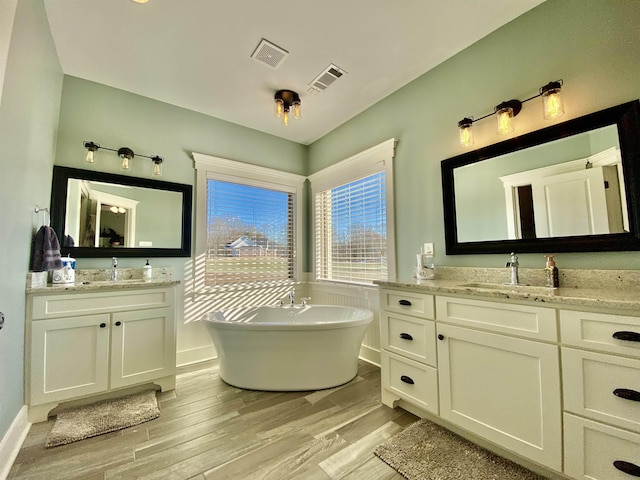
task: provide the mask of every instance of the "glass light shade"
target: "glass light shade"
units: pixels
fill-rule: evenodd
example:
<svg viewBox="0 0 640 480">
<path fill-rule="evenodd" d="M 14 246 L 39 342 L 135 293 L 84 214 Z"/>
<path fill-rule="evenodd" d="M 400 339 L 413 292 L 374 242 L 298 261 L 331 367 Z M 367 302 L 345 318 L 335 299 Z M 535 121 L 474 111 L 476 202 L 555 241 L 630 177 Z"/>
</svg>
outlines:
<svg viewBox="0 0 640 480">
<path fill-rule="evenodd" d="M 300 118 L 301 116 L 301 104 L 298 100 L 298 102 L 293 102 L 292 107 L 293 105 L 293 112 L 294 118 Z"/>
<path fill-rule="evenodd" d="M 118 212 L 118 207 L 114 206 L 111 206 L 109 209 L 112 213 L 117 214 Z"/>
<path fill-rule="evenodd" d="M 122 160 L 121 167 L 122 170 L 129 170 L 131 167 L 131 159 L 127 156 L 121 156 Z"/>
<path fill-rule="evenodd" d="M 276 99 L 275 102 L 275 106 L 274 115 L 279 118 L 283 115 L 284 111 L 284 103 L 282 99 Z"/>
<path fill-rule="evenodd" d="M 282 122 L 284 126 L 288 126 L 289 122 L 289 111 L 287 110 L 285 110 L 282 115 Z"/>
<path fill-rule="evenodd" d="M 87 163 L 94 163 L 94 151 L 90 150 L 88 150 L 86 155 L 85 160 Z"/>
<path fill-rule="evenodd" d="M 497 119 L 498 124 L 497 133 L 501 135 L 505 135 L 514 131 L 513 118 L 514 116 L 512 107 L 506 107 L 500 109 L 496 111 Z"/>
<path fill-rule="evenodd" d="M 153 165 L 153 167 L 152 172 L 153 176 L 161 176 L 162 174 L 162 162 L 155 162 L 154 160 Z"/>
<path fill-rule="evenodd" d="M 563 115 L 564 111 L 560 88 L 554 88 L 546 91 L 542 94 L 543 102 L 543 117 L 546 119 L 554 119 L 559 117 Z"/>
<path fill-rule="evenodd" d="M 459 133 L 459 137 L 460 143 L 462 147 L 468 147 L 474 144 L 472 127 L 473 121 L 471 118 L 466 117 L 458 122 Z"/>
</svg>

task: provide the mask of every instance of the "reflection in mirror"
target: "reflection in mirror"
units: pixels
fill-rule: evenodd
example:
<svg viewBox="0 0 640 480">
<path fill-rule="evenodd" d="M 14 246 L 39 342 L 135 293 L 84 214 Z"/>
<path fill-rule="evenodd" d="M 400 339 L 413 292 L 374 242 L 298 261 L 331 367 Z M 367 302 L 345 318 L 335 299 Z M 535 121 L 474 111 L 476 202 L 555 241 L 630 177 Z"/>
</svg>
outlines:
<svg viewBox="0 0 640 480">
<path fill-rule="evenodd" d="M 638 181 L 640 177 L 640 103 L 634 101 L 518 137 L 446 160 L 442 162 L 443 198 L 447 254 L 466 253 L 551 252 L 574 251 L 640 250 L 640 203 Z"/>
<path fill-rule="evenodd" d="M 622 233 L 628 230 L 624 182 L 617 130 L 615 124 L 492 158 L 455 169 L 456 203 L 458 240 L 462 242 L 530 238 L 558 237 L 607 233 Z"/>
<path fill-rule="evenodd" d="M 60 240 L 63 255 L 70 254 L 75 257 L 144 256 L 189 256 L 191 248 L 191 186 L 160 181 L 56 166 L 54 170 L 51 206 L 52 224 Z"/>
<path fill-rule="evenodd" d="M 147 188 L 75 179 L 68 179 L 67 203 L 64 234 L 65 246 L 93 247 L 106 248 L 104 247 L 180 248 L 181 242 L 182 195 L 178 192 L 163 191 Z M 162 211 L 162 222 L 158 222 L 156 217 Z"/>
</svg>

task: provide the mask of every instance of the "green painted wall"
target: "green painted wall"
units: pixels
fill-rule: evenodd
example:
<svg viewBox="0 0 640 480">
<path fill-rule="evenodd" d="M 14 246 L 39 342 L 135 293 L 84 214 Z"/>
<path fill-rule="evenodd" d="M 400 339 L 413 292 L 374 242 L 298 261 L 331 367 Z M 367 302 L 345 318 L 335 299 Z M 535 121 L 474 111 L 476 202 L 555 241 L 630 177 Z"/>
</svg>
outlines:
<svg viewBox="0 0 640 480">
<path fill-rule="evenodd" d="M 95 155 L 94 165 L 84 162 L 86 152 L 82 141 L 91 140 L 106 147 L 118 149 L 124 145 L 144 155 L 161 155 L 164 159 L 162 180 L 194 185 L 195 171 L 191 153 L 197 152 L 277 169 L 303 175 L 306 169 L 307 147 L 215 118 L 100 84 L 65 75 L 63 87 L 57 150 L 55 164 L 70 167 L 150 178 L 151 160 L 140 157 L 134 158 L 131 171 L 125 173 L 120 170 L 119 157 L 113 152 L 99 150 Z M 152 265 L 173 267 L 176 278 L 181 279 L 187 261 L 183 259 L 152 259 Z M 106 259 L 78 259 L 77 268 L 106 268 L 111 262 Z M 118 264 L 123 267 L 140 268 L 143 264 L 140 259 L 122 258 Z"/>
<path fill-rule="evenodd" d="M 23 370 L 25 315 L 25 280 L 28 269 L 32 233 L 43 223 L 43 217 L 34 213 L 34 206 L 48 207 L 49 202 L 62 78 L 62 73 L 54 47 L 42 1 L 22 1 L 17 4 L 13 21 L 13 34 L 9 45 L 4 44 L 0 38 L 0 57 L 6 56 L 6 65 L 0 66 L 0 83 L 4 79 L 0 104 L 0 177 L 3 181 L 0 190 L 1 219 L 0 236 L 0 264 L 2 268 L 0 279 L 0 310 L 5 314 L 6 322 L 0 333 L 0 439 L 4 436 L 16 416 L 24 404 L 23 393 Z M 0 14 L 7 14 L 6 2 L 0 8 Z M 4 17 L 0 23 L 4 27 L 9 19 Z"/>
<path fill-rule="evenodd" d="M 640 7 L 636 0 L 549 0 L 494 32 L 347 122 L 310 146 L 308 173 L 312 173 L 391 137 L 398 138 L 395 163 L 396 242 L 399 278 L 409 278 L 420 244 L 429 241 L 435 242 L 437 263 L 442 265 L 500 267 L 509 259 L 502 255 L 445 255 L 440 161 L 465 152 L 458 144 L 457 120 L 470 115 L 477 117 L 490 113 L 495 105 L 511 98 L 524 99 L 536 94 L 540 86 L 560 78 L 564 80 L 565 115 L 558 120 L 563 121 L 640 97 L 640 64 L 637 60 L 640 49 Z M 556 257 L 559 268 L 639 269 L 640 252 L 560 253 Z M 542 128 L 551 124 L 542 118 L 542 106 L 536 100 L 526 103 L 516 120 L 516 135 Z M 490 118 L 474 124 L 476 148 L 504 140 L 495 131 L 495 120 Z M 542 254 L 524 254 L 519 256 L 521 267 L 544 268 Z"/>
</svg>

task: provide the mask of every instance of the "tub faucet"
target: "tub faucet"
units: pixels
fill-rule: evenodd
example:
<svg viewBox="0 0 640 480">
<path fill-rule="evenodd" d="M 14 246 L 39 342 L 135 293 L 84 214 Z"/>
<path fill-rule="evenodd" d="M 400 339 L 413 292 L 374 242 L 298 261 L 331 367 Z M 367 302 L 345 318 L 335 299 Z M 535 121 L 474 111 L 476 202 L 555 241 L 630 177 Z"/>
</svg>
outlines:
<svg viewBox="0 0 640 480">
<path fill-rule="evenodd" d="M 301 306 L 304 307 L 306 306 L 308 301 L 311 300 L 311 297 L 302 297 L 301 300 Z"/>
<path fill-rule="evenodd" d="M 295 306 L 295 290 L 296 289 L 292 288 L 288 295 L 289 302 L 290 306 Z"/>
<path fill-rule="evenodd" d="M 517 255 L 512 251 L 510 261 L 506 263 L 506 267 L 511 267 L 510 278 L 510 285 L 519 285 L 518 270 L 519 264 Z"/>
<path fill-rule="evenodd" d="M 117 261 L 117 257 L 113 257 L 112 260 L 111 279 L 113 281 L 117 281 L 118 279 Z"/>
</svg>

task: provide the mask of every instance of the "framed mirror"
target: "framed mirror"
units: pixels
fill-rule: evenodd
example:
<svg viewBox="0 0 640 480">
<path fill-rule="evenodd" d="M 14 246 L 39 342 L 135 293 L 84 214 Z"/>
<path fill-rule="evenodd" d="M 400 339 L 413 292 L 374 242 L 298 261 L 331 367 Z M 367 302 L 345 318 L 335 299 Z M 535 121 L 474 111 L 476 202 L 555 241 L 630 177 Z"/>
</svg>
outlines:
<svg viewBox="0 0 640 480">
<path fill-rule="evenodd" d="M 75 258 L 108 257 L 187 257 L 191 255 L 192 203 L 192 186 L 188 185 L 66 167 L 54 166 L 51 197 L 51 224 L 59 238 L 62 256 L 70 255 Z"/>
<path fill-rule="evenodd" d="M 446 254 L 519 253 L 539 253 L 640 250 L 640 103 L 636 100 L 555 125 L 451 158 L 441 162 Z"/>
</svg>

